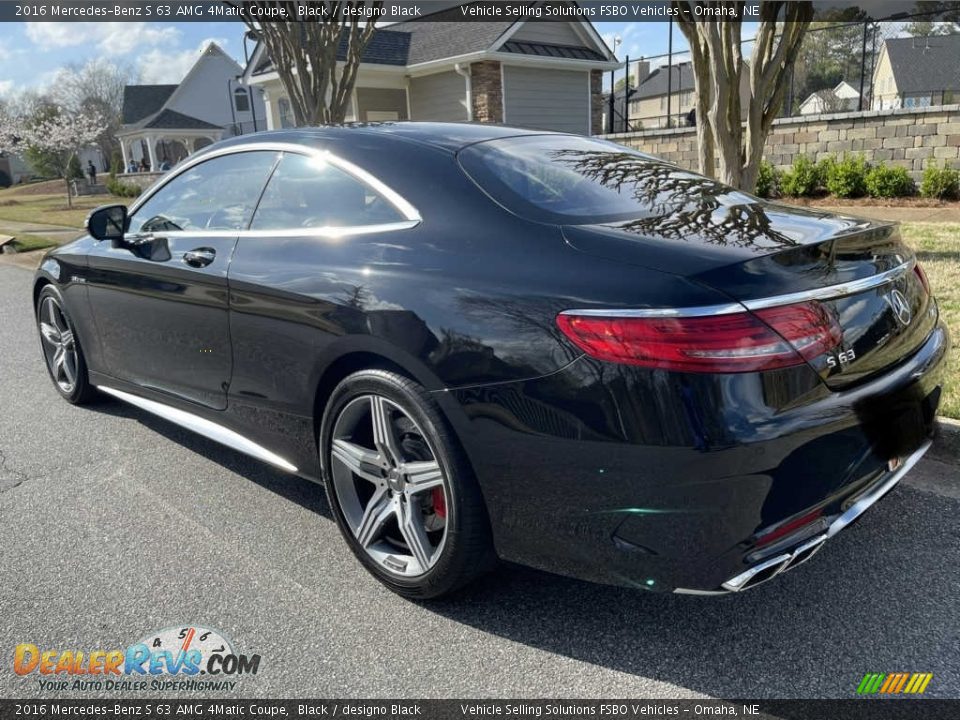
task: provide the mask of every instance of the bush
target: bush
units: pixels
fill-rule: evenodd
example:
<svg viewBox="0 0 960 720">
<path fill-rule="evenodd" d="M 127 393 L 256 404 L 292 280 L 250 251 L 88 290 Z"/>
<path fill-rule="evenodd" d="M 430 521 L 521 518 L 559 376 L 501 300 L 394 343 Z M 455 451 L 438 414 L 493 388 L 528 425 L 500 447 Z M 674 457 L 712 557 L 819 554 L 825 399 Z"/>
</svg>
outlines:
<svg viewBox="0 0 960 720">
<path fill-rule="evenodd" d="M 111 177 L 106 184 L 107 190 L 113 195 L 120 197 L 138 197 L 142 192 L 142 188 L 138 185 L 132 184 L 128 184 L 116 179 L 115 177 Z"/>
<path fill-rule="evenodd" d="M 901 197 L 912 195 L 915 189 L 914 182 L 905 168 L 901 166 L 887 166 L 880 164 L 869 169 L 865 177 L 865 186 L 868 196 L 875 198 L 886 198 Z"/>
<path fill-rule="evenodd" d="M 841 198 L 862 197 L 866 192 L 865 180 L 869 167 L 862 155 L 845 155 L 840 159 L 830 161 L 825 167 L 824 183 L 828 191 L 835 196 Z"/>
<path fill-rule="evenodd" d="M 779 171 L 770 163 L 766 160 L 762 160 L 759 166 L 756 185 L 756 194 L 761 197 L 766 198 L 776 197 L 779 195 L 781 175 Z"/>
<path fill-rule="evenodd" d="M 806 155 L 799 155 L 795 159 L 791 169 L 782 174 L 780 181 L 780 190 L 785 195 L 794 197 L 809 196 L 814 195 L 822 184 L 819 170 L 816 164 Z"/>
<path fill-rule="evenodd" d="M 960 171 L 946 167 L 938 168 L 931 165 L 926 168 L 923 174 L 920 189 L 920 193 L 923 197 L 941 199 L 960 199 Z"/>
</svg>

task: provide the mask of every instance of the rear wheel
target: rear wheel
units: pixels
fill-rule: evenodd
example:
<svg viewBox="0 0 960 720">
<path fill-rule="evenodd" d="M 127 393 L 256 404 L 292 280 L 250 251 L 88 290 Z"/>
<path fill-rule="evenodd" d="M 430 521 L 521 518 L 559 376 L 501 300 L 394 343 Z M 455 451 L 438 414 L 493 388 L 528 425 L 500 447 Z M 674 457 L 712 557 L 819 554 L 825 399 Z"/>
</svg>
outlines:
<svg viewBox="0 0 960 720">
<path fill-rule="evenodd" d="M 74 404 L 82 404 L 91 400 L 96 394 L 95 388 L 89 384 L 85 359 L 72 322 L 64 307 L 61 295 L 49 284 L 41 291 L 37 305 L 37 321 L 42 349 L 47 369 L 56 389 L 63 398 Z"/>
<path fill-rule="evenodd" d="M 493 566 L 494 556 L 484 504 L 472 472 L 434 401 L 420 385 L 396 373 L 367 369 L 348 376 L 335 388 L 324 414 L 319 442 L 327 492 L 338 526 L 354 553 L 372 574 L 396 593 L 413 598 L 435 598 L 458 589 Z"/>
</svg>

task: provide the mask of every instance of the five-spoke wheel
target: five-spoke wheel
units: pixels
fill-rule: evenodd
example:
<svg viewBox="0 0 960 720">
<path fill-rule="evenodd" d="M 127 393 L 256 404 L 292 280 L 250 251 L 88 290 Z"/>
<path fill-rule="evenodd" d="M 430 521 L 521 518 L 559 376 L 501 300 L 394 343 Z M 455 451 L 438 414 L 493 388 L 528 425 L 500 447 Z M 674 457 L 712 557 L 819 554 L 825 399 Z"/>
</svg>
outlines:
<svg viewBox="0 0 960 720">
<path fill-rule="evenodd" d="M 431 568 L 442 550 L 446 531 L 447 506 L 444 474 L 420 428 L 398 405 L 379 395 L 365 395 L 353 399 L 341 412 L 334 427 L 331 452 L 333 481 L 347 522 L 356 539 L 369 555 L 390 572 L 405 576 L 421 575 Z"/>
<path fill-rule="evenodd" d="M 58 292 L 48 285 L 41 291 L 37 305 L 37 320 L 42 348 L 47 368 L 56 388 L 64 398 L 73 403 L 80 403 L 89 399 L 93 393 L 93 388 L 88 385 L 85 363 L 78 338 Z"/>
<path fill-rule="evenodd" d="M 350 375 L 336 388 L 327 406 L 321 430 L 321 448 L 328 494 L 343 535 L 366 567 L 395 591 L 413 597 L 435 597 L 457 588 L 493 565 L 488 522 L 479 490 L 460 449 L 456 446 L 434 401 L 422 387 L 407 378 L 381 370 L 365 370 Z"/>
</svg>

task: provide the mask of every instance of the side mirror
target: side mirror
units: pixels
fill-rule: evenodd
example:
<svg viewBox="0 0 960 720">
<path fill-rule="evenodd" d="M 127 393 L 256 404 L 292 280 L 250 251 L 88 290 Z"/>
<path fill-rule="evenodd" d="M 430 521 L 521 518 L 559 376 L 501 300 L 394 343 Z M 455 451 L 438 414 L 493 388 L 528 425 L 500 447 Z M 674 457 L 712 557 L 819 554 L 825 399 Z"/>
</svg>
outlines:
<svg viewBox="0 0 960 720">
<path fill-rule="evenodd" d="M 98 207 L 91 212 L 86 219 L 85 226 L 90 235 L 98 240 L 104 240 L 119 241 L 123 239 L 127 226 L 127 209 L 125 205 L 116 204 Z"/>
</svg>

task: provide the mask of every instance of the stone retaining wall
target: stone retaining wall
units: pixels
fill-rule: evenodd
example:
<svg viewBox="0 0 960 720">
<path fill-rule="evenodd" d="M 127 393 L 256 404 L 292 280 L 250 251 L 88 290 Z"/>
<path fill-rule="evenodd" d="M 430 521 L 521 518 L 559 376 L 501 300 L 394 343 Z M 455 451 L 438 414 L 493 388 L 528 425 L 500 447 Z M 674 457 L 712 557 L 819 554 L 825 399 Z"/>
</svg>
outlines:
<svg viewBox="0 0 960 720">
<path fill-rule="evenodd" d="M 916 180 L 930 163 L 960 168 L 960 104 L 927 108 L 853 112 L 804 117 L 783 118 L 775 121 L 765 147 L 765 157 L 774 165 L 782 169 L 789 167 L 797 156 L 805 154 L 816 160 L 829 155 L 847 152 L 862 153 L 868 161 L 904 166 Z M 696 134 L 694 127 L 608 134 L 603 137 L 657 156 L 692 169 L 697 169 Z"/>
</svg>

